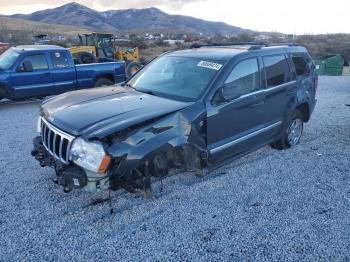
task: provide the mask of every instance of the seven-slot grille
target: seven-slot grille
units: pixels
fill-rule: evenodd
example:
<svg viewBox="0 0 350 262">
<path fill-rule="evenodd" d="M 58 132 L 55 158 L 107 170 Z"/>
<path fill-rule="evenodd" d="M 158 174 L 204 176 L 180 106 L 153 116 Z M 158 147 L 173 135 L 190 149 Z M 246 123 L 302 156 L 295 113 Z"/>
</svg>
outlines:
<svg viewBox="0 0 350 262">
<path fill-rule="evenodd" d="M 71 146 L 74 137 L 60 130 L 53 126 L 49 123 L 43 118 L 41 118 L 41 130 L 42 142 L 47 151 L 56 159 L 66 164 L 70 163 L 69 162 L 69 153 Z"/>
</svg>

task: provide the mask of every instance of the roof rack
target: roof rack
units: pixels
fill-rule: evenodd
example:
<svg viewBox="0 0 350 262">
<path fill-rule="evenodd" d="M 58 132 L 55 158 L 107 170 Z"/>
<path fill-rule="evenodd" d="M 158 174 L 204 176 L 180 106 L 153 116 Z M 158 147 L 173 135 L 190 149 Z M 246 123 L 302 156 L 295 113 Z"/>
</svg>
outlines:
<svg viewBox="0 0 350 262">
<path fill-rule="evenodd" d="M 275 43 L 271 44 L 266 44 L 267 47 L 282 46 L 291 46 L 289 47 L 295 46 L 299 46 L 299 44 L 295 43 Z"/>
<path fill-rule="evenodd" d="M 262 42 L 235 42 L 231 43 L 222 43 L 202 44 L 192 44 L 190 47 L 190 49 L 205 47 L 225 47 L 244 46 L 248 46 L 247 49 L 248 50 L 258 50 L 264 47 L 284 46 L 299 46 L 298 44 L 294 43 L 283 43 L 273 44 L 269 44 Z"/>
<path fill-rule="evenodd" d="M 252 50 L 259 49 L 265 46 L 266 46 L 266 44 L 261 42 L 234 42 L 232 43 L 221 43 L 203 44 L 192 44 L 190 47 L 190 49 L 192 49 L 204 47 L 225 47 L 242 46 L 251 46 L 247 49 L 249 50 Z"/>
</svg>

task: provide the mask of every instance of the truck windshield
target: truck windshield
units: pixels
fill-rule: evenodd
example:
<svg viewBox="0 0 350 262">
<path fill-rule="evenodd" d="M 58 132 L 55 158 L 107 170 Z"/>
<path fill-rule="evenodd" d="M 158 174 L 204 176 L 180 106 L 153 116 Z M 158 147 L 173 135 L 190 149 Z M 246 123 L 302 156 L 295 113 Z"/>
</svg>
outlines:
<svg viewBox="0 0 350 262">
<path fill-rule="evenodd" d="M 223 64 L 221 61 L 216 61 L 187 57 L 163 56 L 148 65 L 128 82 L 129 85 L 141 92 L 149 93 L 161 96 L 167 96 L 171 98 L 190 101 L 193 101 L 199 98 L 203 92 L 207 89 L 214 77 L 221 68 Z"/>
<path fill-rule="evenodd" d="M 11 49 L 9 49 L 3 53 L 0 57 L 0 69 L 7 70 L 15 63 L 20 54 Z"/>
</svg>

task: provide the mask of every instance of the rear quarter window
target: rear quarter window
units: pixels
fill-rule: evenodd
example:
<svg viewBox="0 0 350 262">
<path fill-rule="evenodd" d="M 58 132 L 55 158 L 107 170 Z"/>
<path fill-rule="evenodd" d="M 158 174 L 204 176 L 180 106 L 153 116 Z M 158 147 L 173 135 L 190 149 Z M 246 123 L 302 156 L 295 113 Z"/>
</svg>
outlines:
<svg viewBox="0 0 350 262">
<path fill-rule="evenodd" d="M 65 68 L 70 67 L 70 66 L 66 52 L 62 51 L 55 51 L 51 53 L 51 57 L 53 65 L 54 68 L 57 69 Z"/>
<path fill-rule="evenodd" d="M 300 56 L 297 56 L 293 55 L 292 58 L 293 63 L 296 71 L 296 75 L 299 76 L 301 76 L 309 74 L 310 70 L 307 62 L 304 57 Z"/>
<path fill-rule="evenodd" d="M 271 56 L 267 56 L 263 57 L 263 60 L 265 71 L 266 80 L 267 88 L 273 87 L 289 82 L 291 77 L 290 70 L 288 63 L 285 56 L 283 55 L 275 55 Z"/>
</svg>

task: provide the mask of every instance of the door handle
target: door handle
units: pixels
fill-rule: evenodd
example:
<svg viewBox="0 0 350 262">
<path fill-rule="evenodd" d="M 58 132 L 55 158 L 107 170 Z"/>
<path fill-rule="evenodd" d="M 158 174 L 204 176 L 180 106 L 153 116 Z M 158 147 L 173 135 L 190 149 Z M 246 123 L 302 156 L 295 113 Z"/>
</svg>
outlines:
<svg viewBox="0 0 350 262">
<path fill-rule="evenodd" d="M 51 76 L 51 73 L 49 72 L 44 73 L 45 76 Z"/>
<path fill-rule="evenodd" d="M 259 101 L 250 105 L 251 108 L 252 106 L 252 108 L 260 106 L 264 104 L 265 102 L 266 101 L 263 100 Z"/>
</svg>

